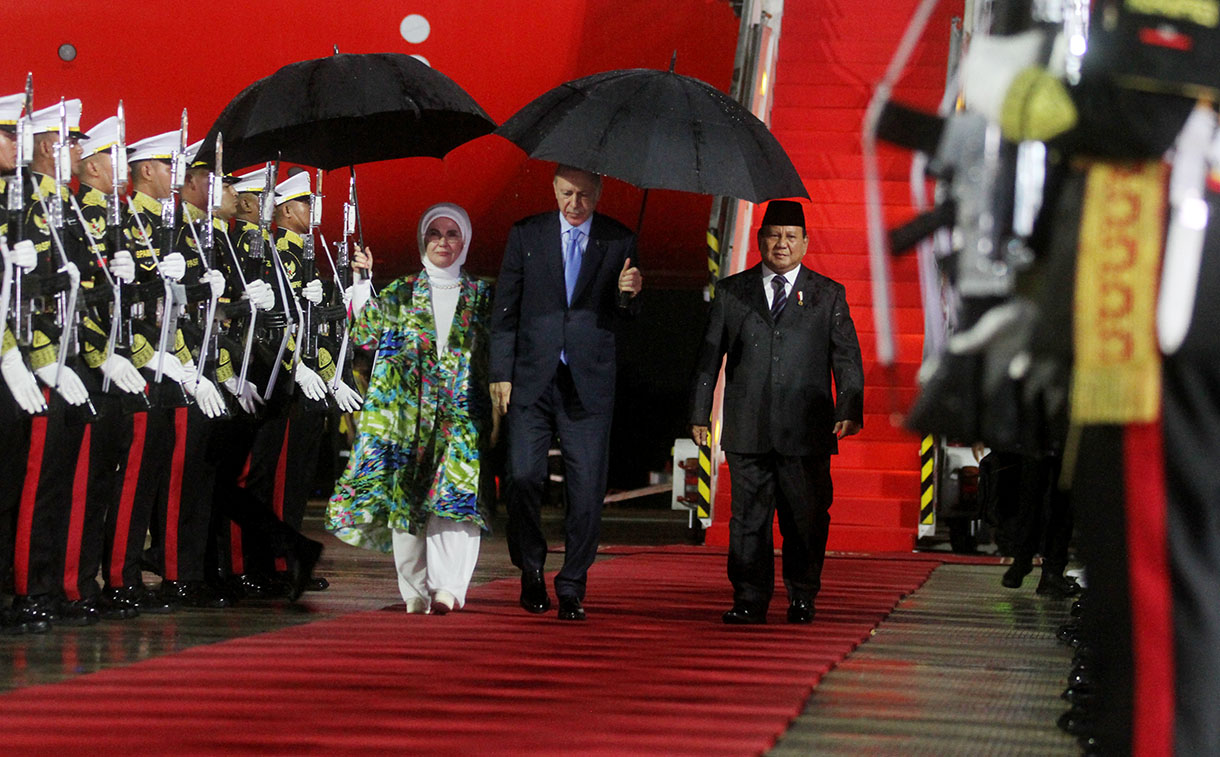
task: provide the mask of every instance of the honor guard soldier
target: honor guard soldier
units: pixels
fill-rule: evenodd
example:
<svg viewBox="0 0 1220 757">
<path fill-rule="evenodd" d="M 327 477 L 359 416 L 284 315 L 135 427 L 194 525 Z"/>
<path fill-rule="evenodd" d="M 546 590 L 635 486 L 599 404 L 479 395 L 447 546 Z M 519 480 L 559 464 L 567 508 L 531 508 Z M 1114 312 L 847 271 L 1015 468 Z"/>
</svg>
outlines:
<svg viewBox="0 0 1220 757">
<path fill-rule="evenodd" d="M 16 341 L 14 332 L 13 305 L 12 301 L 0 314 L 0 399 L 0 460 L 0 595 L 12 594 L 14 546 L 18 509 L 22 492 L 30 441 L 31 415 L 46 409 L 44 396 Z M 22 113 L 26 97 L 22 93 L 0 97 L 0 198 L 7 200 L 8 185 L 17 166 L 16 124 Z M 5 277 L 17 277 L 33 269 L 36 259 L 32 242 L 21 243 L 10 234 L 17 225 L 9 223 L 8 210 L 0 214 L 0 235 Z M 0 610 L 0 634 L 47 631 L 50 627 L 47 621 L 20 617 L 7 607 L 6 600 Z"/>
<path fill-rule="evenodd" d="M 1070 396 L 1073 506 L 1080 505 L 1080 541 L 1088 572 L 1080 639 L 1090 652 L 1075 676 L 1090 692 L 1059 720 L 1062 727 L 1081 738 L 1089 754 L 1220 754 L 1217 684 L 1220 672 L 1220 527 L 1215 496 L 1220 487 L 1220 342 L 1213 327 L 1220 309 L 1220 128 L 1215 107 L 1220 98 L 1220 3 L 1096 1 L 1090 8 L 1088 46 L 1071 77 L 1055 55 L 1049 65 L 1036 54 L 1050 46 L 1021 34 L 973 46 L 963 66 L 965 101 L 999 124 L 1007 140 L 1044 140 L 1053 159 L 1043 213 L 1046 227 L 1034 242 L 1046 261 L 1037 319 L 1029 339 L 1026 396 Z"/>
<path fill-rule="evenodd" d="M 108 555 L 109 565 L 105 576 L 107 590 L 132 597 L 141 612 L 165 612 L 172 608 L 165 598 L 150 593 L 141 581 L 145 539 L 152 532 L 154 550 L 159 550 L 165 522 L 152 523 L 155 513 L 165 513 L 173 479 L 180 480 L 183 446 L 175 456 L 175 442 L 179 436 L 176 424 L 181 423 L 185 443 L 185 408 L 174 408 L 169 398 L 182 394 L 181 383 L 187 379 L 186 364 L 192 361 L 176 325 L 170 292 L 186 273 L 186 261 L 181 253 L 165 248 L 166 231 L 162 228 L 163 203 L 173 202 L 172 161 L 180 145 L 180 131 L 171 131 L 138 141 L 129 147 L 132 194 L 123 232 L 136 264 L 136 307 L 141 317 L 133 319 L 133 330 L 143 334 L 153 348 L 147 363 L 136 361 L 150 382 L 149 393 L 154 405 L 148 412 L 133 415 L 133 436 L 120 502 L 120 510 L 128 514 L 125 533 L 119 520 Z M 158 321 L 158 311 L 172 322 Z M 161 326 L 166 325 L 166 339 L 162 339 Z M 161 570 L 160 559 L 154 559 L 156 569 Z"/>
<path fill-rule="evenodd" d="M 281 280 L 276 288 L 277 304 L 295 323 L 296 333 L 292 335 L 279 365 L 280 376 L 291 372 L 291 381 L 277 381 L 268 409 L 273 418 L 258 429 L 251 454 L 248 488 L 256 499 L 270 503 L 275 516 L 294 530 L 300 529 L 318 452 L 326 426 L 326 383 L 333 374 L 333 362 L 327 352 L 319 355 L 321 367 L 316 370 L 295 354 L 302 346 L 297 336 L 305 334 L 301 328 L 306 302 L 321 303 L 324 291 L 321 281 L 314 279 L 303 283 L 305 235 L 310 231 L 310 185 L 308 172 L 299 172 L 275 186 L 275 220 L 276 228 L 274 253 L 268 256 Z M 304 571 L 278 556 L 273 569 L 301 588 L 324 589 L 325 579 L 308 579 L 308 586 L 299 583 Z M 288 396 L 294 387 L 296 391 L 289 403 Z M 309 410 L 303 404 L 313 404 Z"/>
<path fill-rule="evenodd" d="M 79 453 L 91 414 L 76 409 L 93 408 L 73 354 L 77 342 L 79 265 L 78 238 L 65 228 L 71 197 L 67 184 L 79 160 L 80 100 L 70 100 L 31 114 L 34 149 L 30 159 L 30 189 L 25 208 L 24 230 L 37 252 L 36 278 L 23 280 L 29 294 L 41 293 L 31 345 L 31 363 L 40 380 L 59 391 L 51 396 L 47 415 L 37 418 L 20 505 L 14 557 L 14 610 L 27 619 L 84 626 L 99 621 L 98 611 L 76 591 L 77 579 L 65 573 L 70 538 L 75 544 L 83 525 L 88 464 Z M 74 586 L 71 594 L 64 591 L 66 581 Z"/>
<path fill-rule="evenodd" d="M 226 257 L 227 223 L 214 215 L 224 204 L 224 177 L 214 175 L 207 165 L 193 161 L 201 142 L 187 147 L 187 166 L 181 190 L 181 223 L 175 235 L 175 248 L 185 254 L 188 312 L 193 317 L 183 320 L 184 337 L 194 355 L 195 375 L 184 384 L 196 399 L 196 405 L 188 409 L 182 475 L 170 493 L 163 547 L 164 579 L 161 593 L 168 599 L 195 606 L 226 607 L 235 599 L 206 581 L 205 559 L 212 516 L 212 496 L 217 462 L 211 451 L 213 435 L 230 420 L 230 413 L 216 386 L 234 379 L 230 352 L 237 350 L 230 344 L 222 351 L 217 319 L 220 299 L 228 288 L 217 261 Z M 216 400 L 209 408 L 208 398 Z"/>
</svg>

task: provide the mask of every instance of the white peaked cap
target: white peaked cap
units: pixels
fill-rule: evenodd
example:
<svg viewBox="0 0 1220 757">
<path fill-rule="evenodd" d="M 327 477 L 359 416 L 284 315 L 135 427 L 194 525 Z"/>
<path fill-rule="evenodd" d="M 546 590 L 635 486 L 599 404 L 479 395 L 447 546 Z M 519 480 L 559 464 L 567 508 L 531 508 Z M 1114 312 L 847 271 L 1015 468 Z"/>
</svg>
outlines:
<svg viewBox="0 0 1220 757">
<path fill-rule="evenodd" d="M 110 116 L 97 124 L 88 131 L 85 138 L 80 145 L 83 159 L 101 152 L 107 151 L 119 141 L 119 122 L 117 116 Z"/>
<path fill-rule="evenodd" d="M 54 133 L 58 134 L 61 122 L 59 102 L 53 105 L 34 112 L 31 116 L 32 130 L 33 134 L 48 133 Z M 64 101 L 66 110 L 68 125 L 70 132 L 79 132 L 82 107 L 80 99 L 71 99 Z"/>
<path fill-rule="evenodd" d="M 0 127 L 5 126 L 15 126 L 22 110 L 25 99 L 25 95 L 21 93 L 10 95 L 0 97 Z"/>
<path fill-rule="evenodd" d="M 179 130 L 169 132 L 149 137 L 128 146 L 128 162 L 132 163 L 140 161 L 154 159 L 169 160 L 177 149 L 179 145 Z"/>
<path fill-rule="evenodd" d="M 309 172 L 301 171 L 278 184 L 275 189 L 276 193 L 275 201 L 277 206 L 291 200 L 304 198 L 311 194 Z"/>
<path fill-rule="evenodd" d="M 266 176 L 266 172 L 264 168 L 260 168 L 237 177 L 238 181 L 233 185 L 236 193 L 261 193 L 265 191 Z"/>
</svg>

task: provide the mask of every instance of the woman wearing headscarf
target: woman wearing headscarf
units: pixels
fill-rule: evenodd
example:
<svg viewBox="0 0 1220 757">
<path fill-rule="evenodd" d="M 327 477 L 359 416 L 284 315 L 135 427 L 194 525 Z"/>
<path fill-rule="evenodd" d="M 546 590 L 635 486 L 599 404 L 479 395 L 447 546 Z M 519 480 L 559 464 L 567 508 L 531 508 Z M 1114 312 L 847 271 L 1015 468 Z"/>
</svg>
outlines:
<svg viewBox="0 0 1220 757">
<path fill-rule="evenodd" d="M 329 503 L 326 528 L 347 543 L 394 554 L 400 590 L 408 612 L 442 614 L 461 607 L 478 557 L 480 535 L 487 522 L 482 503 L 491 490 L 482 484 L 491 475 L 484 456 L 491 442 L 492 412 L 488 392 L 488 329 L 492 287 L 461 270 L 471 243 L 469 215 L 456 204 L 440 203 L 424 212 L 417 230 L 424 271 L 395 280 L 373 298 L 367 281 L 352 288 L 350 335 L 353 343 L 375 351 L 369 386 L 349 462 Z M 372 257 L 357 251 L 354 266 L 370 270 Z"/>
</svg>

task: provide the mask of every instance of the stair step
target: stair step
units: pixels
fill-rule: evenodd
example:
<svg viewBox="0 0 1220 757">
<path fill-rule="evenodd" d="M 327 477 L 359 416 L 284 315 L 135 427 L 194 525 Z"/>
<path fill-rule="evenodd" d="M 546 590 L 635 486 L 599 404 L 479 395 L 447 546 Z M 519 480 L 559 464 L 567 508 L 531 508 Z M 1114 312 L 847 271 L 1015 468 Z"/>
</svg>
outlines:
<svg viewBox="0 0 1220 757">
<path fill-rule="evenodd" d="M 908 526 L 918 524 L 919 504 L 918 497 L 898 498 L 870 498 L 836 495 L 831 510 L 832 528 L 843 525 L 856 525 L 894 527 Z"/>
</svg>

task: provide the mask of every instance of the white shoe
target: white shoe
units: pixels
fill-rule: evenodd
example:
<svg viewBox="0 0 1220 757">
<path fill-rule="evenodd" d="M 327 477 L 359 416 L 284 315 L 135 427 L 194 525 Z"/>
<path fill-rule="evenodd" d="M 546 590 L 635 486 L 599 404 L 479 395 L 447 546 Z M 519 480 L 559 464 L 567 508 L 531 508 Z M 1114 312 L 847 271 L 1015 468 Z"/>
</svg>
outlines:
<svg viewBox="0 0 1220 757">
<path fill-rule="evenodd" d="M 406 612 L 410 614 L 424 614 L 428 611 L 426 600 L 420 597 L 415 597 L 406 601 Z"/>
<path fill-rule="evenodd" d="M 432 614 L 443 615 L 453 610 L 456 604 L 456 600 L 454 596 L 448 592 L 444 591 L 438 591 L 433 595 L 432 602 Z"/>
</svg>

